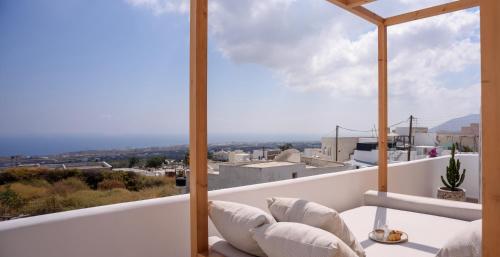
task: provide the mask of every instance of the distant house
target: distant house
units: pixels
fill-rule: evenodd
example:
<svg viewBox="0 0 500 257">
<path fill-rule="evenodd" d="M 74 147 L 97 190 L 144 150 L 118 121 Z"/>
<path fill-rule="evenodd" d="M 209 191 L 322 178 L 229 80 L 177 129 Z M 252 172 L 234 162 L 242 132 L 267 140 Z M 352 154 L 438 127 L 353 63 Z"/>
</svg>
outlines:
<svg viewBox="0 0 500 257">
<path fill-rule="evenodd" d="M 246 153 L 241 150 L 236 150 L 231 152 L 230 152 L 228 157 L 229 161 L 229 162 L 234 163 L 250 162 L 251 158 L 249 153 Z"/>
<path fill-rule="evenodd" d="M 479 142 L 480 130 L 479 123 L 472 123 L 468 126 L 462 127 L 459 132 L 441 131 L 437 133 L 437 139 L 440 145 L 444 147 L 451 147 L 452 144 L 458 144 L 462 147 L 466 147 L 475 152 L 479 152 Z"/>
<path fill-rule="evenodd" d="M 353 168 L 349 166 L 341 163 L 328 163 L 328 165 L 322 166 L 313 166 L 303 163 L 298 163 L 282 161 L 265 161 L 263 162 L 242 163 L 238 164 L 232 163 L 219 164 L 217 173 L 213 171 L 208 173 L 208 185 L 210 190 L 234 187 L 255 184 L 270 182 L 322 174 L 347 170 Z"/>
<path fill-rule="evenodd" d="M 338 150 L 337 147 L 337 141 L 336 137 L 328 136 L 321 138 L 321 146 L 322 154 L 326 156 L 331 160 L 337 161 L 343 162 L 344 161 L 348 161 L 356 148 L 359 138 L 357 137 L 338 137 Z M 338 159 L 336 160 L 336 155 Z M 337 150 L 337 155 L 336 154 Z"/>
<path fill-rule="evenodd" d="M 280 154 L 282 150 L 278 149 L 254 149 L 252 155 L 252 160 L 274 160 L 276 156 Z"/>
<path fill-rule="evenodd" d="M 221 150 L 219 151 L 213 152 L 212 159 L 215 161 L 229 161 L 229 152 L 227 151 Z"/>
</svg>

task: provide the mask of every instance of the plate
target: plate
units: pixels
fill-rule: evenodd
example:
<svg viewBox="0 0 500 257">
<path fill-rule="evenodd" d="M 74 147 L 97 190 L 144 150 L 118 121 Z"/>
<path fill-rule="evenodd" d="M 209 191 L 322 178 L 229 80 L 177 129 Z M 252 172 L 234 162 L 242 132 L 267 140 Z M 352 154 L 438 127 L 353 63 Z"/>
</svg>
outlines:
<svg viewBox="0 0 500 257">
<path fill-rule="evenodd" d="M 403 243 L 408 241 L 408 235 L 404 232 L 402 232 L 401 239 L 398 241 L 391 241 L 375 239 L 377 238 L 374 235 L 374 231 L 373 231 L 369 233 L 369 238 L 374 241 L 381 243 L 388 244 L 396 244 Z"/>
</svg>

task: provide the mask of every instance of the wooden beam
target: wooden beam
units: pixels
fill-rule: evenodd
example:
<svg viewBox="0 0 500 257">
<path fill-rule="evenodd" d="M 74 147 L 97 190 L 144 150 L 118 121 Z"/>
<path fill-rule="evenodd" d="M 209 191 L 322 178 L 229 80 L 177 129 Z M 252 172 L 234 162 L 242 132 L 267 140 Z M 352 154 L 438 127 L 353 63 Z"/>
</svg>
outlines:
<svg viewBox="0 0 500 257">
<path fill-rule="evenodd" d="M 481 0 L 480 13 L 481 49 L 481 103 L 482 143 L 481 159 L 482 175 L 483 208 L 482 239 L 482 257 L 496 257 L 500 256 L 500 188 L 497 183 L 500 179 L 500 103 L 500 63 L 500 0 Z"/>
<path fill-rule="evenodd" d="M 326 0 L 329 2 L 337 6 L 358 16 L 376 25 L 379 25 L 384 23 L 384 19 L 376 14 L 365 8 L 361 6 L 352 7 L 352 8 L 348 6 L 348 1 L 346 0 Z"/>
<path fill-rule="evenodd" d="M 351 8 L 358 6 L 362 6 L 362 5 L 376 1 L 377 0 L 347 0 L 347 6 Z"/>
<path fill-rule="evenodd" d="M 479 0 L 459 0 L 456 1 L 416 11 L 394 16 L 392 17 L 386 18 L 384 24 L 388 26 L 404 23 L 430 17 L 452 12 L 470 8 L 479 6 Z"/>
<path fill-rule="evenodd" d="M 207 175 L 207 28 L 207 20 L 208 0 L 191 0 L 190 7 L 190 103 L 190 193 L 191 257 L 206 256 L 208 252 L 208 208 Z"/>
<path fill-rule="evenodd" d="M 387 157 L 387 147 L 388 101 L 387 97 L 388 93 L 388 85 L 387 46 L 387 27 L 383 25 L 378 25 L 378 79 L 379 79 L 378 86 L 378 154 L 378 190 L 382 192 L 387 192 L 388 188 L 387 183 L 388 170 Z"/>
</svg>

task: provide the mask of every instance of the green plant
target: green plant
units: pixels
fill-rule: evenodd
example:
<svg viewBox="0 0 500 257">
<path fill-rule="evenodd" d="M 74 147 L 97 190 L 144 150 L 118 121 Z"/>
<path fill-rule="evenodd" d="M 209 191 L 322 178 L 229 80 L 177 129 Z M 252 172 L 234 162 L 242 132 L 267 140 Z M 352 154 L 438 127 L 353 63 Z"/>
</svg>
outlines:
<svg viewBox="0 0 500 257">
<path fill-rule="evenodd" d="M 138 160 L 140 159 L 136 157 L 132 157 L 127 161 L 129 161 L 128 166 L 130 168 L 132 168 L 138 165 L 140 160 Z"/>
<path fill-rule="evenodd" d="M 291 143 L 287 143 L 278 147 L 282 150 L 281 151 L 289 150 L 287 149 L 293 149 L 293 145 Z"/>
<path fill-rule="evenodd" d="M 160 156 L 156 156 L 158 157 L 153 157 L 147 160 L 146 167 L 149 168 L 160 168 L 163 164 L 165 160 L 165 158 Z"/>
<path fill-rule="evenodd" d="M 97 189 L 97 184 L 104 180 L 103 172 L 99 171 L 90 171 L 88 172 L 84 172 L 81 177 L 85 182 L 91 189 Z"/>
<path fill-rule="evenodd" d="M 0 204 L 5 207 L 9 210 L 13 210 L 15 211 L 22 207 L 25 203 L 21 197 L 13 190 L 8 185 L 5 190 L 1 192 L 0 193 Z"/>
<path fill-rule="evenodd" d="M 473 149 L 471 147 L 467 146 L 463 146 L 462 148 L 462 152 L 473 152 Z"/>
<path fill-rule="evenodd" d="M 464 168 L 462 174 L 460 174 L 460 167 L 461 165 L 460 160 L 455 160 L 455 152 L 456 148 L 453 144 L 451 151 L 451 155 L 452 155 L 449 161 L 449 165 L 446 168 L 446 181 L 442 175 L 441 179 L 443 183 L 446 187 L 447 188 L 452 191 L 457 191 L 457 189 L 463 182 L 465 178 L 465 175 L 466 171 Z"/>
</svg>

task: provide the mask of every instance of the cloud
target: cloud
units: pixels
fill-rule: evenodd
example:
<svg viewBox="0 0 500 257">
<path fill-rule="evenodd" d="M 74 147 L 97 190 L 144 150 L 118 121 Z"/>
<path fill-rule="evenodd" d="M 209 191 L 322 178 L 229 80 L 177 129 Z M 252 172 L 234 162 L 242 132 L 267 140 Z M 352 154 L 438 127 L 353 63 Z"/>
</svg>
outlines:
<svg viewBox="0 0 500 257">
<path fill-rule="evenodd" d="M 188 13 L 189 9 L 189 0 L 126 0 L 126 2 L 134 6 L 139 7 L 143 7 L 149 9 L 156 15 L 160 15 L 166 13 Z"/>
<path fill-rule="evenodd" d="M 275 73 L 283 85 L 298 91 L 320 91 L 330 94 L 335 98 L 376 99 L 378 78 L 377 74 L 377 32 L 375 27 L 329 4 L 325 0 L 303 2 L 295 1 L 238 1 L 238 6 L 231 0 L 216 0 L 217 8 L 212 9 L 210 15 L 211 33 L 221 53 L 232 61 L 240 63 L 256 63 L 267 67 Z M 446 115 L 461 115 L 479 111 L 479 79 L 472 81 L 478 77 L 480 57 L 479 32 L 479 12 L 470 10 L 452 13 L 389 28 L 389 91 L 395 110 L 391 111 L 395 118 L 406 116 L 410 113 L 418 113 L 423 116 Z M 399 10 L 414 6 L 409 2 L 400 1 Z M 450 77 L 455 79 L 467 78 L 471 81 L 466 83 L 445 79 Z"/>
<path fill-rule="evenodd" d="M 334 97 L 358 99 L 373 99 L 377 93 L 377 32 L 375 27 L 323 0 L 300 1 L 296 0 L 211 0 L 209 8 L 209 30 L 216 47 L 223 56 L 236 63 L 253 63 L 266 67 L 275 73 L 282 85 L 297 91 L 318 91 L 330 94 Z M 444 115 L 460 112 L 477 112 L 479 108 L 479 80 L 465 83 L 459 79 L 478 77 L 480 55 L 479 48 L 479 15 L 477 10 L 452 13 L 389 28 L 389 89 L 396 111 L 394 116 L 402 116 L 414 111 L 409 108 L 424 108 L 416 110 L 426 116 L 440 111 Z M 175 0 L 128 0 L 136 5 L 147 6 L 158 14 L 175 10 L 187 10 L 187 1 Z M 393 10 L 402 10 L 415 8 L 415 1 L 399 0 L 391 2 Z M 439 111 L 427 111 L 429 106 L 444 109 Z M 457 108 L 444 108 L 443 103 Z"/>
</svg>

